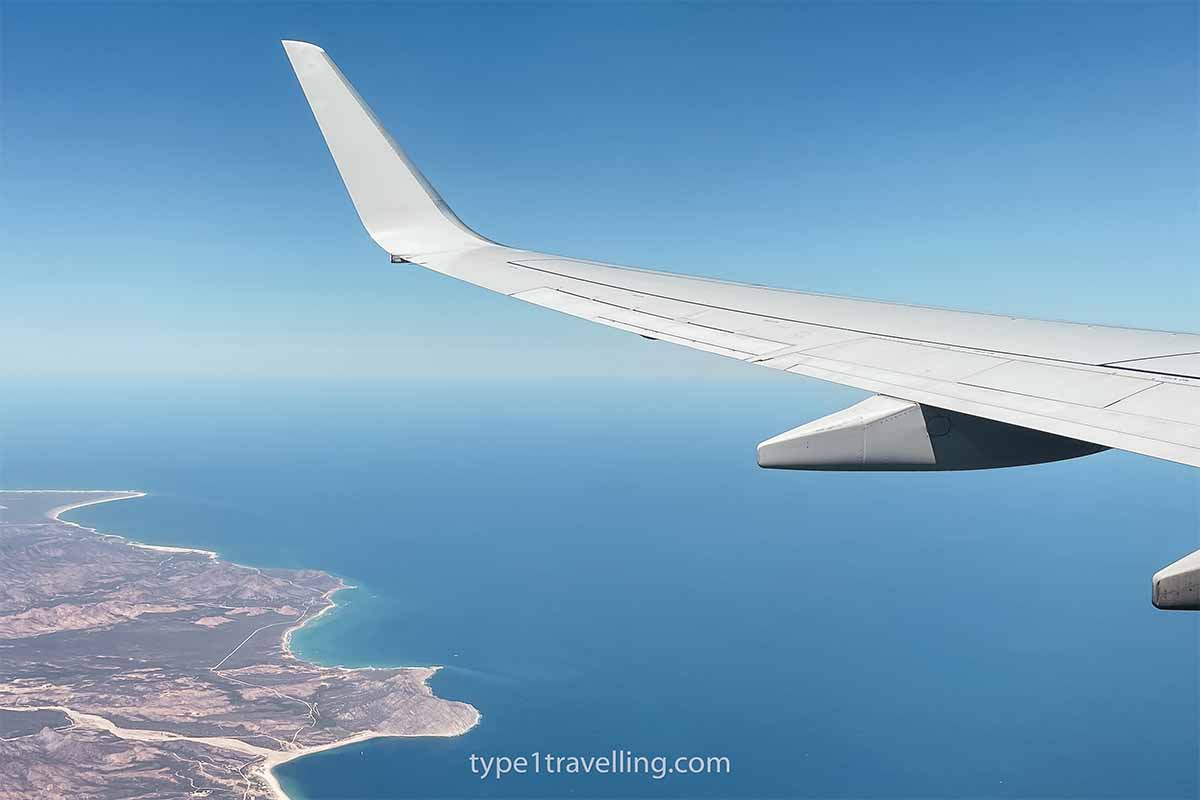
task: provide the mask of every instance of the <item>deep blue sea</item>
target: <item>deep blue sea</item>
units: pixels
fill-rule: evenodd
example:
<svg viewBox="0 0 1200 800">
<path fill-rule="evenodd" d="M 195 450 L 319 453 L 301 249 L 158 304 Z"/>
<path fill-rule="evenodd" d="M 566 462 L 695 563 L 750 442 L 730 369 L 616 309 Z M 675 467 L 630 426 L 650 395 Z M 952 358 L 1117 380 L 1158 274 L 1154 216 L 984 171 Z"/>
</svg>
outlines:
<svg viewBox="0 0 1200 800">
<path fill-rule="evenodd" d="M 445 664 L 432 688 L 481 709 L 482 725 L 457 740 L 379 740 L 291 762 L 278 773 L 293 798 L 605 797 L 1197 798 L 1200 767 L 1200 616 L 1157 612 L 1149 605 L 1150 574 L 1200 545 L 1198 471 L 1118 452 L 1042 467 L 962 474 L 824 474 L 762 471 L 753 462 L 757 441 L 858 400 L 861 394 L 785 375 L 748 380 L 525 383 L 410 381 L 39 385 L 7 390 L 0 400 L 0 484 L 12 488 L 143 488 L 150 497 L 78 510 L 68 518 L 145 541 L 216 549 L 229 559 L 258 565 L 325 568 L 360 587 L 339 595 L 340 608 L 295 638 L 301 655 L 344 665 Z M 725 755 L 731 774 L 684 777 L 530 775 L 483 781 L 470 770 L 469 755 L 602 755 L 616 749 L 647 755 Z"/>
</svg>

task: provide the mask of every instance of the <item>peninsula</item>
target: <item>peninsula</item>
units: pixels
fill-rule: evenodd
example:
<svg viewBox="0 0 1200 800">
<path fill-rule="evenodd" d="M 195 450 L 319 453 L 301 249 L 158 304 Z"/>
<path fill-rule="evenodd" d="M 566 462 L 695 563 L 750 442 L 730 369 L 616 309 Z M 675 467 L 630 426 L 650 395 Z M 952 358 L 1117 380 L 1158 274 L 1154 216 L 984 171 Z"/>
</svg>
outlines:
<svg viewBox="0 0 1200 800">
<path fill-rule="evenodd" d="M 380 736 L 455 736 L 472 728 L 481 716 L 472 706 L 435 697 L 426 682 L 437 668 L 355 669 L 314 665 L 295 657 L 289 646 L 290 633 L 333 606 L 332 595 L 346 585 L 334 576 L 315 570 L 262 569 L 230 563 L 207 551 L 142 544 L 58 519 L 69 508 L 143 496 L 138 492 L 74 491 L 0 491 L 0 800 L 40 798 L 286 798 L 270 769 L 302 755 Z"/>
</svg>

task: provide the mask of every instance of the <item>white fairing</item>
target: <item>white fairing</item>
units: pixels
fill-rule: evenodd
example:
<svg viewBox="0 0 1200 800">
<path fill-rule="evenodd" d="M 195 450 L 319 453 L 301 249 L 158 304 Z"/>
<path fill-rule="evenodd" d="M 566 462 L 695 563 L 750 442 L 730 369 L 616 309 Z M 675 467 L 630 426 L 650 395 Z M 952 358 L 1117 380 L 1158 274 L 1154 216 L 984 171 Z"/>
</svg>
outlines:
<svg viewBox="0 0 1200 800">
<path fill-rule="evenodd" d="M 869 465 L 878 468 L 929 468 L 937 463 L 921 407 L 909 401 L 877 395 L 844 410 L 778 435 L 757 445 L 757 462 L 764 468 L 805 469 L 858 469 Z"/>
<path fill-rule="evenodd" d="M 1156 607 L 1166 610 L 1200 610 L 1200 551 L 1196 551 L 1159 571 L 1152 577 L 1152 602 Z"/>
<path fill-rule="evenodd" d="M 1102 446 L 1117 448 L 1200 467 L 1200 335 L 1034 320 L 806 293 L 588 262 L 497 245 L 473 233 L 454 216 L 390 137 L 320 47 L 285 41 L 285 48 L 365 227 L 378 244 L 394 256 L 525 301 L 597 323 L 759 365 L 857 387 L 892 398 Z M 1005 463 L 1031 463 L 1014 457 Z"/>
</svg>

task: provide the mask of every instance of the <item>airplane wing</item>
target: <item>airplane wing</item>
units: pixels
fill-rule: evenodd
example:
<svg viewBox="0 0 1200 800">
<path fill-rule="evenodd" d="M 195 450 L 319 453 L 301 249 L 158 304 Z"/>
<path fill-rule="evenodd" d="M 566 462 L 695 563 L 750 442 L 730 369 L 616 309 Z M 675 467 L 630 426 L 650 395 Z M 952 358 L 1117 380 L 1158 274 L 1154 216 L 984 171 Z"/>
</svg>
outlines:
<svg viewBox="0 0 1200 800">
<path fill-rule="evenodd" d="M 545 308 L 622 330 L 754 364 L 860 388 L 877 395 L 851 408 L 771 438 L 758 446 L 761 466 L 797 469 L 972 469 L 1052 461 L 1115 448 L 1200 467 L 1200 335 L 1028 319 L 816 294 L 611 265 L 502 246 L 475 233 L 456 217 L 382 126 L 325 52 L 313 44 L 285 41 L 285 49 L 365 228 L 394 261 L 413 263 Z"/>
</svg>

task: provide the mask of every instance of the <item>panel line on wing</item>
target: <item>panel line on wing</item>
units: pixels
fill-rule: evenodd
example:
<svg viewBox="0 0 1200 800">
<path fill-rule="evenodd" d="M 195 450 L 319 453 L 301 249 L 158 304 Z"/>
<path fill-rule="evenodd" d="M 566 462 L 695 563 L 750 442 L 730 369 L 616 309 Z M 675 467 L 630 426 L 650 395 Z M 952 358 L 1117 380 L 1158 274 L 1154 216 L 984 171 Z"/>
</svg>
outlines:
<svg viewBox="0 0 1200 800">
<path fill-rule="evenodd" d="M 642 335 L 647 335 L 685 345 L 691 344 L 713 352 L 729 355 L 744 360 L 786 349 L 789 343 L 763 339 L 687 321 L 668 318 L 551 287 L 541 287 L 512 294 L 515 298 L 616 327 L 629 326 Z"/>
<path fill-rule="evenodd" d="M 808 326 L 818 327 L 876 337 L 1017 358 L 1105 369 L 1129 369 L 1121 367 L 1111 367 L 1100 361 L 1083 361 L 1003 349 L 970 347 L 947 341 L 936 340 L 800 319 L 759 312 L 750 312 L 740 309 L 697 300 L 683 300 L 677 297 L 651 292 L 641 288 L 635 290 L 594 278 L 583 277 L 529 264 L 532 259 L 506 261 L 511 265 L 572 281 L 587 283 L 624 292 L 634 292 L 678 303 L 684 303 L 705 308 L 743 314 L 751 313 L 757 317 Z M 609 267 L 609 269 L 618 269 L 655 275 L 659 274 L 649 270 Z M 546 263 L 552 263 L 571 260 L 558 258 L 547 258 Z M 756 286 L 752 284 L 733 284 L 745 288 L 770 288 Z M 704 280 L 690 276 L 668 276 L 689 280 Z M 936 309 L 950 313 L 967 313 L 944 309 Z M 908 307 L 903 304 L 878 303 L 882 305 L 892 305 Z M 853 299 L 827 296 L 831 299 L 848 300 Z M 707 279 L 711 282 L 726 283 L 715 279 Z M 1081 325 L 1078 323 L 1060 323 L 1066 325 Z M 1166 335 L 1176 335 L 1169 332 L 1160 332 Z M 1185 374 L 1178 377 L 1193 377 Z M 1141 359 L 1130 359 L 1126 361 L 1136 361 Z M 878 301 L 860 301 L 876 303 Z"/>
<path fill-rule="evenodd" d="M 1104 366 L 1112 366 L 1116 367 L 1123 364 L 1134 363 L 1189 356 L 1200 356 L 1200 351 L 1191 351 L 1193 352 L 1174 353 L 1157 356 L 1144 357 L 1135 359 L 1125 359 L 1106 363 Z"/>
</svg>

